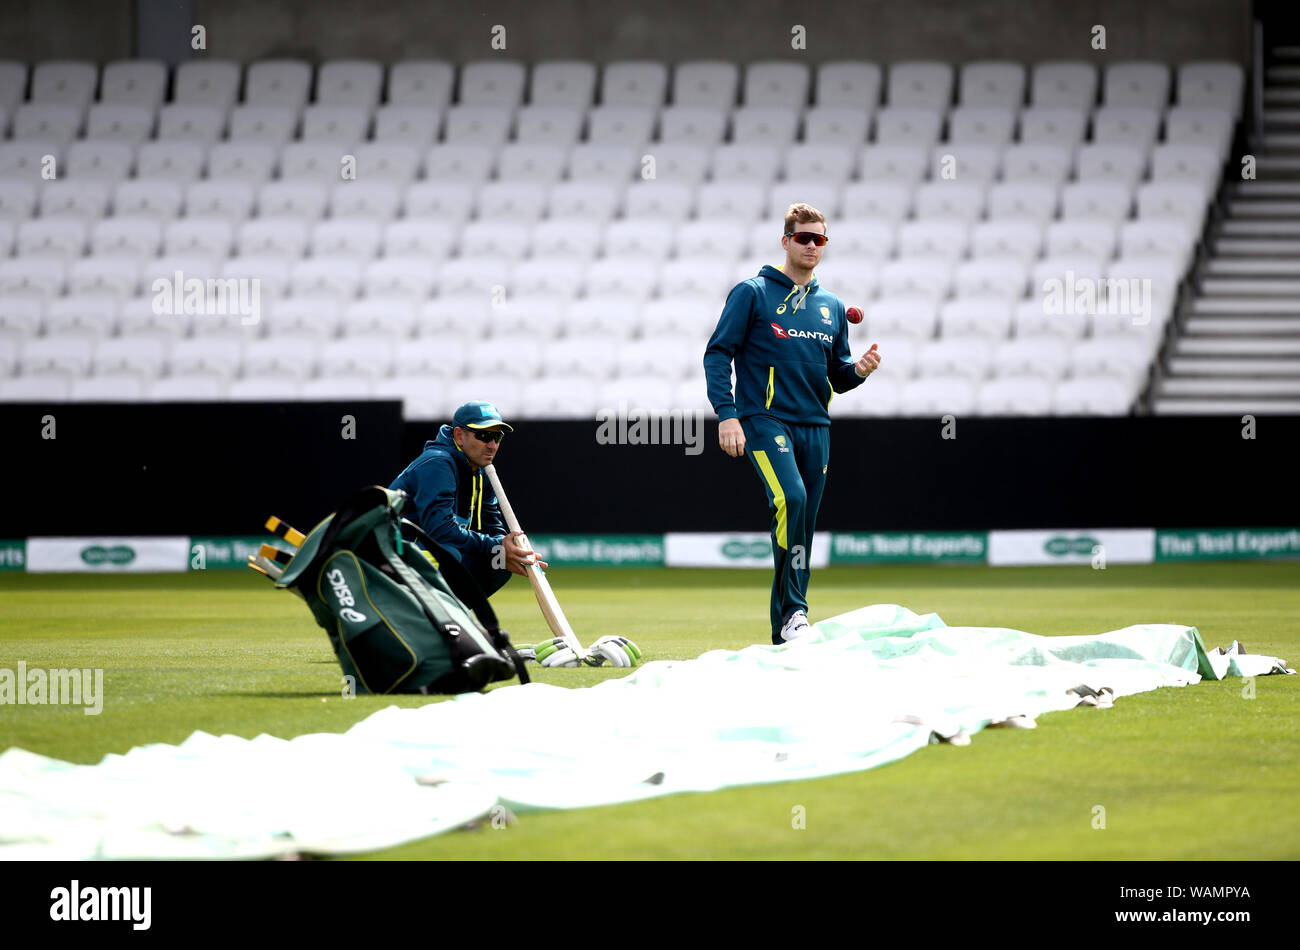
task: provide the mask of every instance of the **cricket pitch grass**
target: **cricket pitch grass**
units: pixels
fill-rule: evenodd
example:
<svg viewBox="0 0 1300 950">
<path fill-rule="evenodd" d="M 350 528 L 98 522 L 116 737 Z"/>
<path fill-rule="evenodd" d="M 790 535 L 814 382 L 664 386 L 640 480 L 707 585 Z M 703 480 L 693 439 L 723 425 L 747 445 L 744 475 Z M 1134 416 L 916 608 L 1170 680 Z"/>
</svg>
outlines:
<svg viewBox="0 0 1300 950">
<path fill-rule="evenodd" d="M 1119 699 L 1112 710 L 1077 709 L 1044 715 L 1034 731 L 995 730 L 979 733 L 969 747 L 934 745 L 882 768 L 822 779 L 741 788 L 576 811 L 529 814 L 499 831 L 488 823 L 377 853 L 378 858 L 495 859 L 669 858 L 888 859 L 1292 859 L 1300 857 L 1300 741 L 1300 677 L 1274 676 L 1167 688 Z M 343 731 L 378 709 L 439 701 L 422 697 L 342 697 L 338 663 L 301 601 L 249 572 L 200 572 L 184 575 L 0 575 L 0 666 L 105 669 L 103 713 L 87 717 L 79 706 L 0 706 L 0 749 L 13 745 L 82 764 L 150 742 L 179 743 L 195 730 L 246 737 Z M 837 567 L 813 572 L 811 621 L 873 603 L 898 603 L 919 613 L 936 612 L 950 625 L 1004 626 L 1044 635 L 1095 634 L 1134 623 L 1165 622 L 1198 626 L 1209 648 L 1238 639 L 1250 650 L 1300 663 L 1300 561 L 1089 567 Z M 550 575 L 561 604 L 584 643 L 608 633 L 630 636 L 652 660 L 692 658 L 707 650 L 766 642 L 769 573 L 761 571 L 554 568 Z M 516 644 L 550 637 L 527 582 L 514 579 L 492 602 Z M 541 670 L 530 665 L 538 681 L 578 688 L 630 672 L 604 669 Z M 582 729 L 582 723 L 520 724 L 520 728 Z M 1094 807 L 1105 807 L 1105 829 L 1094 828 Z"/>
</svg>

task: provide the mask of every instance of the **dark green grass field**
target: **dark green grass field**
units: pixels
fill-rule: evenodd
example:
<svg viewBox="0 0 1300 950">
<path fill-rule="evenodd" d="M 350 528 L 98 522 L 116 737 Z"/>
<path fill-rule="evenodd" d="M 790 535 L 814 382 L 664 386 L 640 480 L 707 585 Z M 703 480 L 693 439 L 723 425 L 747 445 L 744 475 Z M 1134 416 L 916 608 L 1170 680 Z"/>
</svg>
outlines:
<svg viewBox="0 0 1300 950">
<path fill-rule="evenodd" d="M 1300 677 L 1273 676 L 1253 680 L 1254 698 L 1240 678 L 1124 697 L 1110 710 L 1080 709 L 1045 715 L 1035 731 L 993 730 L 978 734 L 970 747 L 933 746 L 880 769 L 818 780 L 749 787 L 578 811 L 530 814 L 502 831 L 486 826 L 411 843 L 376 855 L 385 858 L 484 858 L 1280 859 L 1300 857 L 1300 741 Z M 104 668 L 106 697 L 102 715 L 86 717 L 79 707 L 0 705 L 0 749 L 12 745 L 83 764 L 148 742 L 179 742 L 196 730 L 245 736 L 339 732 L 385 705 L 422 705 L 428 698 L 341 697 L 341 676 L 325 638 L 299 600 L 252 574 L 211 572 L 185 575 L 98 576 L 0 574 L 0 666 Z M 898 603 L 921 613 L 935 611 L 950 625 L 1006 626 L 1047 635 L 1092 634 L 1139 622 L 1171 622 L 1198 626 L 1209 648 L 1240 639 L 1249 650 L 1300 662 L 1300 562 L 1055 568 L 917 567 L 832 568 L 815 571 L 810 594 L 813 621 L 874 602 Z M 553 569 L 555 591 L 584 641 L 609 632 L 633 637 L 651 659 L 689 658 L 712 648 L 735 648 L 766 640 L 767 572 Z M 548 635 L 528 585 L 515 578 L 493 603 L 516 642 L 532 642 Z M 538 680 L 578 688 L 620 674 L 614 670 L 538 670 Z M 1093 828 L 1096 805 L 1105 808 L 1105 829 Z M 796 805 L 803 807 L 804 829 L 793 827 Z"/>
</svg>

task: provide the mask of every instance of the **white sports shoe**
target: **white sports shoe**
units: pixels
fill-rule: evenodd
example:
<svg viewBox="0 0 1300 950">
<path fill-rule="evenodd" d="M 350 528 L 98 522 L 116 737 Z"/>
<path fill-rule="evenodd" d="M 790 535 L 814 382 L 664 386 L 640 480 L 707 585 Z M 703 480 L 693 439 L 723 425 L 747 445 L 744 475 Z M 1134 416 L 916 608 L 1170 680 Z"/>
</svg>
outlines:
<svg viewBox="0 0 1300 950">
<path fill-rule="evenodd" d="M 790 641 L 805 636 L 811 632 L 811 627 L 808 622 L 806 615 L 803 611 L 799 610 L 792 614 L 782 627 L 780 634 L 783 641 Z"/>
</svg>

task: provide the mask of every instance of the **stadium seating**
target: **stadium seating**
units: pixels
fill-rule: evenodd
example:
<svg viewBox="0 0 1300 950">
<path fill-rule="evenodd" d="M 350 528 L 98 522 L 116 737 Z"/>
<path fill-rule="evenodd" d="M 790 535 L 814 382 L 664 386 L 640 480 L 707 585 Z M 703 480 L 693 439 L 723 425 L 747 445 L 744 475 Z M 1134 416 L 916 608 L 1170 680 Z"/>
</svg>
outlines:
<svg viewBox="0 0 1300 950">
<path fill-rule="evenodd" d="M 588 414 L 610 399 L 704 409 L 701 352 L 729 286 L 780 258 L 775 219 L 796 199 L 828 213 L 831 239 L 820 273 L 828 288 L 867 311 L 865 327 L 850 330 L 855 347 L 869 334 L 892 352 L 868 392 L 835 403 L 837 414 L 1128 412 L 1139 392 L 1217 187 L 1239 117 L 1243 75 L 1232 63 L 1090 63 L 924 62 L 683 62 L 395 62 L 266 60 L 243 65 L 213 58 L 168 69 L 157 61 L 0 63 L 0 112 L 8 121 L 0 162 L 0 400 L 313 399 L 344 393 L 403 398 L 407 411 L 441 417 L 466 392 L 464 376 L 511 370 L 518 382 L 498 400 L 541 417 Z M 155 307 L 153 283 L 196 280 L 201 311 L 221 278 L 259 279 L 259 320 Z M 1063 292 L 1083 281 L 1096 281 L 1098 309 L 1127 281 L 1151 281 L 1151 332 L 1122 312 L 1074 312 Z"/>
</svg>

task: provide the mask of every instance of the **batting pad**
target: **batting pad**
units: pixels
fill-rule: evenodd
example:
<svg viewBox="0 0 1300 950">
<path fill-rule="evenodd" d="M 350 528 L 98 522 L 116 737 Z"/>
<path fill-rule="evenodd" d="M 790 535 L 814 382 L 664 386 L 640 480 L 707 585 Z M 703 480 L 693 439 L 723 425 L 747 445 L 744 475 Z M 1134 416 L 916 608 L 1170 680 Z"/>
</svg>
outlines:
<svg viewBox="0 0 1300 950">
<path fill-rule="evenodd" d="M 1095 636 L 1043 637 L 1005 628 L 949 627 L 935 614 L 919 615 L 896 605 L 874 605 L 814 624 L 812 635 L 793 643 L 705 653 L 693 661 L 651 661 L 627 676 L 577 690 L 537 683 L 504 687 L 415 708 L 388 707 L 344 733 L 248 739 L 196 733 L 180 745 L 146 745 L 88 767 L 75 765 L 11 748 L 0 757 L 0 859 L 223 858 L 370 851 L 448 831 L 504 805 L 516 813 L 633 801 L 678 792 L 819 777 L 874 768 L 936 741 L 963 742 L 993 723 L 1089 704 L 1077 715 L 1108 715 L 1094 700 L 1107 689 L 1116 697 L 1208 679 L 1290 672 L 1282 659 L 1246 654 L 1234 643 L 1227 652 L 1207 651 L 1196 628 L 1166 624 L 1137 625 Z M 537 722 L 581 724 L 580 728 L 532 729 Z M 339 808 L 341 801 L 383 803 L 383 807 Z"/>
</svg>

